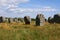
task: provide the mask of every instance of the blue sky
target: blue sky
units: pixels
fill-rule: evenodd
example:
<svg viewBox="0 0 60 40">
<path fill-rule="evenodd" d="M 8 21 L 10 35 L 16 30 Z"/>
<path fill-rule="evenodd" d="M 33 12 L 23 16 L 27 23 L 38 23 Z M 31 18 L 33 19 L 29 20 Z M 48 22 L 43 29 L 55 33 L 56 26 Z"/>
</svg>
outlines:
<svg viewBox="0 0 60 40">
<path fill-rule="evenodd" d="M 35 18 L 37 14 L 44 14 L 45 18 L 49 18 L 47 17 L 52 16 L 57 13 L 60 13 L 60 0 L 8 0 L 10 1 L 6 0 L 0 0 L 0 16 L 9 17 L 20 17 L 29 16 L 33 18 Z"/>
</svg>

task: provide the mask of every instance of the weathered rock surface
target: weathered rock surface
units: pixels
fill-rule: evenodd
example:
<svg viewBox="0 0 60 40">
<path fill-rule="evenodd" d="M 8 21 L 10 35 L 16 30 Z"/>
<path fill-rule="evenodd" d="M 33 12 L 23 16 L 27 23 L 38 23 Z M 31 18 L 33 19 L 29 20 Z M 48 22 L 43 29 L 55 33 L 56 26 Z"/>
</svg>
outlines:
<svg viewBox="0 0 60 40">
<path fill-rule="evenodd" d="M 25 16 L 24 18 L 25 24 L 30 24 L 31 22 L 31 18 L 29 16 Z"/>
<path fill-rule="evenodd" d="M 45 18 L 43 14 L 38 14 L 36 17 L 36 26 L 43 26 L 45 21 Z"/>
<path fill-rule="evenodd" d="M 60 14 L 55 14 L 53 18 L 54 18 L 54 22 L 56 23 L 60 23 Z"/>
</svg>

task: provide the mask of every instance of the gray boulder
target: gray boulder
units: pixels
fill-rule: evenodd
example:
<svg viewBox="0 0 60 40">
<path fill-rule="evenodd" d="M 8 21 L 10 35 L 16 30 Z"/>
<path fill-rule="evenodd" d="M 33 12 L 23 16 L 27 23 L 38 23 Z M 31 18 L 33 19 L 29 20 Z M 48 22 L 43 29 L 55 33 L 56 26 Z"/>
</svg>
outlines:
<svg viewBox="0 0 60 40">
<path fill-rule="evenodd" d="M 8 18 L 6 16 L 5 18 L 5 22 L 8 22 Z"/>
<path fill-rule="evenodd" d="M 60 23 L 60 14 L 55 14 L 53 18 L 54 18 L 54 22 L 56 23 Z"/>
<path fill-rule="evenodd" d="M 47 18 L 46 20 L 45 18 L 45 22 L 48 22 Z"/>
<path fill-rule="evenodd" d="M 24 19 L 25 24 L 30 24 L 31 22 L 31 18 L 29 16 L 25 16 Z"/>
<path fill-rule="evenodd" d="M 8 18 L 8 23 L 12 23 L 13 22 L 13 18 Z"/>
<path fill-rule="evenodd" d="M 13 22 L 18 22 L 18 18 L 13 18 Z"/>
<path fill-rule="evenodd" d="M 5 18 L 1 16 L 0 19 L 0 23 L 3 23 L 5 19 Z"/>
<path fill-rule="evenodd" d="M 24 22 L 24 18 L 18 18 L 18 21 L 23 22 Z"/>
<path fill-rule="evenodd" d="M 45 18 L 43 14 L 38 14 L 36 17 L 36 26 L 43 26 L 45 22 Z"/>
<path fill-rule="evenodd" d="M 54 19 L 51 17 L 49 17 L 48 20 L 49 23 L 54 23 Z"/>
</svg>

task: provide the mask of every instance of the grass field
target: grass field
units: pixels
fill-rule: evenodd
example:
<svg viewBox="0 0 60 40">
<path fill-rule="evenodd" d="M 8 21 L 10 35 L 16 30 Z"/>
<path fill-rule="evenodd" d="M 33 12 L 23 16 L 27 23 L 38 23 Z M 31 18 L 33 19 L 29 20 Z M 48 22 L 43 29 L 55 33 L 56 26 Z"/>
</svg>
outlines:
<svg viewBox="0 0 60 40">
<path fill-rule="evenodd" d="M 5 23 L 0 23 L 0 40 L 60 40 L 60 24 L 53 24 L 45 23 L 45 25 L 43 26 L 35 26 L 35 23 L 33 22 L 32 21 L 31 25 L 26 25 L 23 23 L 9 23 L 11 24 Z"/>
</svg>

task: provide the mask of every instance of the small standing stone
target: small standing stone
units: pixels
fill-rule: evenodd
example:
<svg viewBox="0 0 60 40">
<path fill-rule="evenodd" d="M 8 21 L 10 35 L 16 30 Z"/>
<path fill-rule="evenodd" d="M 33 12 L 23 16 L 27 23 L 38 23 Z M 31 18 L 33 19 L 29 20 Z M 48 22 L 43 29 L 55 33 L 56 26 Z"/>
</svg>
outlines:
<svg viewBox="0 0 60 40">
<path fill-rule="evenodd" d="M 24 18 L 25 24 L 30 24 L 31 22 L 31 18 L 29 16 L 25 16 Z"/>
<path fill-rule="evenodd" d="M 54 19 L 51 17 L 49 17 L 48 20 L 49 23 L 54 23 Z"/>
<path fill-rule="evenodd" d="M 12 18 L 8 18 L 8 23 L 12 23 L 13 21 L 13 19 Z"/>
<path fill-rule="evenodd" d="M 0 23 L 3 23 L 4 21 L 4 17 L 1 16 L 0 19 Z"/>
</svg>

